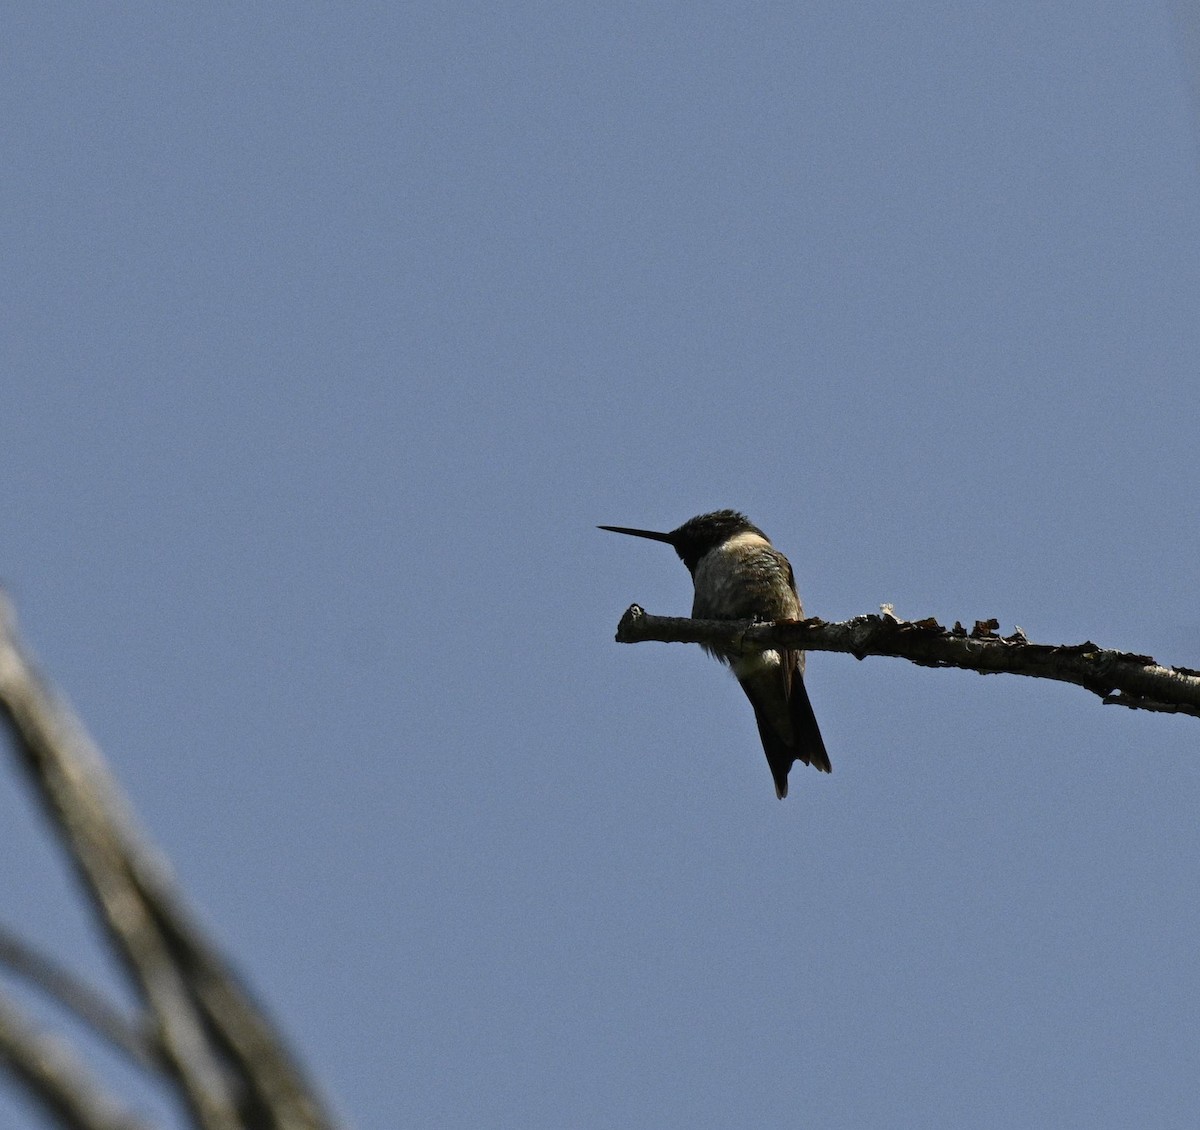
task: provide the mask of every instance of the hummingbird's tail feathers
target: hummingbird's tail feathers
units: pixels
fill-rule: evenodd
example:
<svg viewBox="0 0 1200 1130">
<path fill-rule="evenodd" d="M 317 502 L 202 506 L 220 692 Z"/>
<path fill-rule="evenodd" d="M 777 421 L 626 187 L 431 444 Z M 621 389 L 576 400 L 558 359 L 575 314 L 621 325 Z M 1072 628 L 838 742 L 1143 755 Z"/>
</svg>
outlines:
<svg viewBox="0 0 1200 1130">
<path fill-rule="evenodd" d="M 802 677 L 797 670 L 791 679 L 786 705 L 789 719 L 773 721 L 767 704 L 773 701 L 784 705 L 764 687 L 761 675 L 738 680 L 753 707 L 762 744 L 775 785 L 777 796 L 781 799 L 787 796 L 790 767 L 798 760 L 823 772 L 831 772 L 831 766 Z M 781 736 L 780 729 L 790 729 L 791 742 Z M 775 695 L 779 694 L 777 684 L 769 684 Z"/>
<path fill-rule="evenodd" d="M 788 777 L 792 764 L 797 760 L 795 751 L 785 745 L 768 721 L 756 709 L 756 718 L 764 750 L 773 779 L 777 798 L 784 799 L 788 794 Z"/>
<path fill-rule="evenodd" d="M 792 682 L 789 704 L 793 733 L 797 757 L 822 772 L 830 773 L 832 768 L 802 676 L 797 673 Z"/>
</svg>

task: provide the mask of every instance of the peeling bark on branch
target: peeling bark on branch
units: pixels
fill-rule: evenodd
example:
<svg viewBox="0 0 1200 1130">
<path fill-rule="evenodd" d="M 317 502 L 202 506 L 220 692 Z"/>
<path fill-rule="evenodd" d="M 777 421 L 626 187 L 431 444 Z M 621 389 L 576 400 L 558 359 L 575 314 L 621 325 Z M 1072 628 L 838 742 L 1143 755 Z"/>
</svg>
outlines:
<svg viewBox="0 0 1200 1130">
<path fill-rule="evenodd" d="M 949 630 L 931 617 L 916 622 L 897 619 L 886 607 L 880 615 L 863 615 L 844 622 L 826 622 L 816 617 L 797 622 L 709 621 L 651 615 L 635 604 L 624 613 L 615 635 L 618 643 L 659 642 L 703 643 L 729 650 L 759 650 L 773 648 L 843 652 L 861 659 L 871 655 L 903 658 L 922 666 L 959 668 L 984 674 L 1007 673 L 1071 683 L 1098 695 L 1104 703 L 1146 710 L 1200 716 L 1200 671 L 1163 667 L 1148 657 L 1101 648 L 1089 641 L 1073 645 L 1032 644 L 1019 629 L 1009 636 L 997 636 L 998 620 L 977 621 L 970 632 L 957 622 Z"/>
</svg>

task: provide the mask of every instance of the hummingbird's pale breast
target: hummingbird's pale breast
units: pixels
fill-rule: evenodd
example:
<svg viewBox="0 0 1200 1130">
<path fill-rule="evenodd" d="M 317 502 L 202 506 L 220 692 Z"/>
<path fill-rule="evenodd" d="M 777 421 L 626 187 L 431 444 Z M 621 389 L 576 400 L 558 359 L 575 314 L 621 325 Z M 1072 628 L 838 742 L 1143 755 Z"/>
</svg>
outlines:
<svg viewBox="0 0 1200 1130">
<path fill-rule="evenodd" d="M 802 618 L 802 608 L 794 588 L 791 568 L 786 558 L 763 535 L 753 532 L 740 532 L 706 553 L 697 564 L 694 576 L 693 619 L 716 619 L 794 620 Z M 731 666 L 740 679 L 780 665 L 782 656 L 774 650 L 734 658 L 715 649 L 704 649 Z"/>
<path fill-rule="evenodd" d="M 754 618 L 776 620 L 802 618 L 802 609 L 794 587 L 791 568 L 786 558 L 764 536 L 754 533 L 739 533 L 708 552 L 699 560 L 694 575 L 693 617 L 705 619 L 741 619 Z"/>
</svg>

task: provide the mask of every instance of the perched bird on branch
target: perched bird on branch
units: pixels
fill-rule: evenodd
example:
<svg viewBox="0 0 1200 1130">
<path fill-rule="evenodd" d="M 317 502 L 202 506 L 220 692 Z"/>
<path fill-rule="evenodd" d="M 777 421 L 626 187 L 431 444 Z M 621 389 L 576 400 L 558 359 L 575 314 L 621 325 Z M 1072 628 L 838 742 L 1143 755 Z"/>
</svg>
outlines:
<svg viewBox="0 0 1200 1130">
<path fill-rule="evenodd" d="M 668 533 L 601 525 L 604 530 L 664 542 L 672 546 L 691 574 L 694 586 L 693 619 L 781 621 L 804 618 L 790 562 L 747 517 L 731 509 L 696 516 Z M 789 770 L 796 759 L 827 773 L 831 766 L 803 680 L 804 652 L 792 650 L 766 650 L 744 654 L 705 645 L 705 650 L 731 668 L 754 708 L 757 724 L 779 799 L 787 795 Z"/>
</svg>

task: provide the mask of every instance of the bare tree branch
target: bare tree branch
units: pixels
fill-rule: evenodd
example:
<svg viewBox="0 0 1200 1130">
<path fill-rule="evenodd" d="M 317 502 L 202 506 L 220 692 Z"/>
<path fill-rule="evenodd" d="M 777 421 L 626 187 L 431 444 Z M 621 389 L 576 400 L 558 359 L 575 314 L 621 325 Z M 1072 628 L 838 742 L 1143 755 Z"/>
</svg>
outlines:
<svg viewBox="0 0 1200 1130">
<path fill-rule="evenodd" d="M 99 754 L 67 707 L 38 679 L 15 642 L 10 619 L 0 629 L 0 707 L 15 734 L 19 753 L 47 812 L 69 851 L 113 944 L 155 1018 L 166 1064 L 197 1125 L 206 1130 L 239 1130 L 238 1108 L 230 1079 L 214 1055 L 184 981 L 132 877 L 138 856 L 146 854 L 137 842 L 129 811 L 104 769 Z"/>
<path fill-rule="evenodd" d="M 619 643 L 658 642 L 707 643 L 728 650 L 758 650 L 783 647 L 800 650 L 845 652 L 861 659 L 870 655 L 902 658 L 927 667 L 955 667 L 984 674 L 1007 673 L 1071 683 L 1097 694 L 1104 702 L 1138 709 L 1200 716 L 1200 671 L 1163 667 L 1148 657 L 1104 649 L 1088 641 L 1074 645 L 1031 644 L 1020 629 L 1006 637 L 997 636 L 998 620 L 977 621 L 970 632 L 957 623 L 949 630 L 931 618 L 914 622 L 899 620 L 886 605 L 881 615 L 865 615 L 835 624 L 815 618 L 795 622 L 709 621 L 654 616 L 633 604 L 619 622 L 616 639 Z"/>
<path fill-rule="evenodd" d="M 138 1118 L 107 1093 L 73 1054 L 66 1042 L 39 1030 L 6 996 L 0 995 L 0 1062 L 6 1065 L 38 1106 L 65 1130 L 148 1130 L 148 1123 Z"/>
<path fill-rule="evenodd" d="M 0 964 L 42 991 L 75 1016 L 108 1043 L 124 1052 L 138 1065 L 149 1070 L 157 1070 L 161 1065 L 160 1052 L 152 1037 L 131 1017 L 97 990 L 7 929 L 0 925 Z"/>
<path fill-rule="evenodd" d="M 328 1130 L 334 1123 L 270 1022 L 184 906 L 165 862 L 141 833 L 99 754 L 68 708 L 40 679 L 17 641 L 9 610 L 0 608 L 0 716 L 13 731 L 20 764 L 26 769 L 52 824 L 68 851 L 112 944 L 152 1014 L 164 1067 L 201 1130 Z"/>
<path fill-rule="evenodd" d="M 135 879 L 178 968 L 183 971 L 190 991 L 223 1058 L 233 1066 L 242 1088 L 241 1115 L 245 1126 L 254 1130 L 332 1130 L 334 1123 L 268 1017 L 246 986 L 209 941 L 184 906 L 173 884 L 161 868 L 140 869 Z"/>
</svg>

